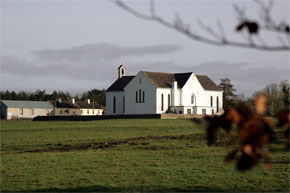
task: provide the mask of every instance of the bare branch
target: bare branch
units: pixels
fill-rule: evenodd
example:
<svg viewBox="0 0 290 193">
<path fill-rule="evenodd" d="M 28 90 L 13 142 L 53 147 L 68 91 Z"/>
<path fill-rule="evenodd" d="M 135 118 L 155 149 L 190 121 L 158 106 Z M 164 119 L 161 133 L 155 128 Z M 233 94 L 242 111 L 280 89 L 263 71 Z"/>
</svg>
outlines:
<svg viewBox="0 0 290 193">
<path fill-rule="evenodd" d="M 223 42 L 227 41 L 227 38 L 225 30 L 223 25 L 220 20 L 217 20 L 217 25 L 221 34 L 222 40 Z"/>
<path fill-rule="evenodd" d="M 284 46 L 268 46 L 265 44 L 256 44 L 252 39 L 252 37 L 248 38 L 248 42 L 241 42 L 232 40 L 228 40 L 225 35 L 225 33 L 221 24 L 218 24 L 221 35 L 216 32 L 209 26 L 207 26 L 202 23 L 201 27 L 215 38 L 213 39 L 209 38 L 200 34 L 198 34 L 190 29 L 190 25 L 184 23 L 182 19 L 177 15 L 173 22 L 164 19 L 160 16 L 156 15 L 154 3 L 152 0 L 150 2 L 150 14 L 145 14 L 138 11 L 129 6 L 120 0 L 111 0 L 118 6 L 134 16 L 145 20 L 152 21 L 156 22 L 166 27 L 176 31 L 184 35 L 193 40 L 201 42 L 212 45 L 221 46 L 231 46 L 245 48 L 251 48 L 259 50 L 270 51 L 285 51 L 290 50 L 290 45 Z M 241 22 L 246 19 L 245 10 L 240 8 L 236 5 L 234 5 L 234 8 L 238 13 Z M 253 34 L 249 34 L 250 37 Z M 268 30 L 268 28 L 264 28 Z M 273 29 L 275 28 L 270 28 Z"/>
<path fill-rule="evenodd" d="M 205 31 L 211 35 L 218 40 L 221 40 L 222 38 L 221 36 L 214 31 L 211 27 L 212 26 L 207 26 L 199 19 L 197 19 L 197 22 L 200 27 Z"/>
</svg>

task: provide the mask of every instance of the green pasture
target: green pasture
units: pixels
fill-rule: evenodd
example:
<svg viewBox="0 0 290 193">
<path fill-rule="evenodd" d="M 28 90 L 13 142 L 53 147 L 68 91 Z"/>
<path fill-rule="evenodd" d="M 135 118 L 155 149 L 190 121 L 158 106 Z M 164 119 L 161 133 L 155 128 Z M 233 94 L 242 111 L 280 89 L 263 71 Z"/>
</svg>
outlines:
<svg viewBox="0 0 290 193">
<path fill-rule="evenodd" d="M 1 192 L 29 192 L 33 191 L 52 192 L 211 192 L 215 191 L 224 192 L 289 192 L 289 153 L 285 151 L 282 139 L 264 148 L 271 152 L 272 170 L 265 170 L 263 161 L 251 170 L 244 172 L 237 171 L 234 163 L 224 164 L 223 159 L 227 152 L 234 148 L 234 146 L 219 146 L 207 147 L 205 139 L 205 124 L 197 125 L 188 120 L 129 119 L 127 120 L 104 120 L 84 122 L 43 122 L 21 121 L 1 121 Z"/>
</svg>

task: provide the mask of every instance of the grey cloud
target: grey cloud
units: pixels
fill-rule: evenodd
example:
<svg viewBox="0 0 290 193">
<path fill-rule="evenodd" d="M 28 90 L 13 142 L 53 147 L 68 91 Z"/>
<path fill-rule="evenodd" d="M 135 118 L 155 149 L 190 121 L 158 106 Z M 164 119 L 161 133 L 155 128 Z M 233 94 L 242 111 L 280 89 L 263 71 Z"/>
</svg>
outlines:
<svg viewBox="0 0 290 193">
<path fill-rule="evenodd" d="M 271 83 L 277 83 L 282 80 L 289 79 L 289 67 L 263 66 L 251 63 L 230 63 L 223 61 L 217 61 L 205 63 L 198 65 L 188 64 L 182 65 L 177 62 L 166 55 L 172 54 L 182 49 L 180 45 L 160 45 L 144 47 L 123 47 L 110 44 L 101 43 L 99 44 L 94 44 L 65 49 L 53 50 L 44 50 L 36 52 L 36 57 L 33 61 L 28 61 L 12 56 L 1 56 L 1 68 L 2 74 L 30 78 L 36 75 L 40 79 L 48 81 L 52 79 L 61 81 L 71 79 L 74 85 L 66 85 L 69 87 L 77 86 L 82 89 L 82 83 L 88 82 L 90 86 L 94 85 L 99 88 L 107 88 L 117 77 L 117 68 L 120 64 L 120 59 L 124 58 L 124 65 L 126 66 L 128 75 L 135 75 L 138 71 L 143 70 L 165 72 L 189 72 L 193 71 L 197 74 L 206 74 L 218 84 L 221 78 L 227 77 L 230 78 L 238 93 L 243 93 L 249 96 L 255 92 L 262 89 L 267 85 Z M 3 78 L 2 84 L 10 84 Z M 36 87 L 38 87 L 37 82 L 35 82 Z M 155 55 L 153 58 L 149 56 Z M 23 78 L 22 86 L 24 83 Z"/>
<path fill-rule="evenodd" d="M 121 57 L 135 57 L 166 54 L 170 54 L 180 50 L 182 46 L 171 44 L 140 47 L 123 47 L 111 44 L 103 43 L 95 44 L 81 46 L 65 49 L 56 49 L 44 50 L 36 52 L 35 53 L 36 58 L 31 61 L 22 60 L 14 56 L 1 56 L 1 68 L 4 73 L 26 76 L 34 75 L 47 76 L 63 76 L 72 78 L 76 78 L 96 80 L 102 80 L 106 78 L 115 76 L 111 73 L 115 70 L 116 65 L 119 65 Z"/>
<path fill-rule="evenodd" d="M 71 48 L 63 49 L 49 49 L 36 52 L 34 54 L 42 59 L 50 59 L 56 60 L 65 59 L 73 61 L 82 61 L 83 59 L 96 61 L 118 59 L 125 56 L 135 56 L 154 55 L 167 54 L 175 52 L 181 49 L 181 45 L 170 44 L 150 46 L 136 47 L 123 47 L 111 44 L 105 43 L 97 43 L 99 44 L 94 44 L 79 46 Z"/>
<path fill-rule="evenodd" d="M 72 85 L 67 85 L 67 87 L 76 87 L 83 88 L 87 85 L 81 86 L 81 84 L 86 82 L 93 87 L 102 88 L 106 88 L 117 78 L 117 68 L 120 64 L 121 59 L 125 59 L 124 63 L 127 67 L 127 58 L 137 60 L 128 65 L 128 69 L 132 68 L 130 71 L 134 70 L 133 66 L 136 66 L 135 70 L 142 70 L 143 68 L 138 61 L 143 61 L 142 58 L 150 58 L 153 54 L 155 59 L 159 55 L 173 54 L 183 48 L 182 47 L 174 44 L 139 47 L 123 47 L 110 44 L 101 43 L 99 44 L 94 44 L 81 46 L 65 49 L 44 50 L 35 52 L 35 58 L 30 61 L 13 56 L 1 56 L 1 70 L 2 80 L 3 85 L 7 88 L 10 85 L 15 88 L 16 83 L 13 83 L 4 77 L 13 76 L 14 82 L 20 81 L 22 86 L 25 86 L 25 81 L 28 87 L 32 86 L 38 88 L 45 88 L 42 82 L 47 82 L 47 87 L 51 87 L 50 83 L 56 86 L 56 90 L 60 84 L 55 84 L 56 80 L 62 84 L 62 88 L 65 84 L 69 84 L 69 78 Z M 163 61 L 153 64 L 153 67 L 162 63 L 167 63 Z M 38 79 L 39 81 L 30 81 Z M 146 65 L 146 63 L 142 63 L 142 65 Z M 39 84 L 41 79 L 42 84 Z M 149 70 L 155 70 L 153 68 Z"/>
<path fill-rule="evenodd" d="M 228 77 L 234 85 L 237 90 L 237 93 L 243 93 L 249 96 L 255 92 L 262 89 L 267 85 L 273 83 L 278 83 L 282 80 L 289 80 L 289 70 L 288 66 L 283 67 L 267 66 L 260 66 L 256 64 L 246 63 L 229 63 L 222 61 L 217 61 L 215 62 L 206 63 L 198 65 L 195 68 L 197 74 L 206 74 L 210 76 L 215 82 L 219 82 L 220 78 Z"/>
</svg>

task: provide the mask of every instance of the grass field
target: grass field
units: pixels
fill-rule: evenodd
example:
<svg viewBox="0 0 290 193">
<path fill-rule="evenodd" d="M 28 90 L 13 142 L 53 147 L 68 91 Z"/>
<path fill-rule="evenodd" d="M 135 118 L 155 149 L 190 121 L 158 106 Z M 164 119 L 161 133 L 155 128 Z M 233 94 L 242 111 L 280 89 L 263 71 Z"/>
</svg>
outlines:
<svg viewBox="0 0 290 193">
<path fill-rule="evenodd" d="M 271 151 L 272 169 L 265 172 L 263 163 L 248 171 L 244 172 L 237 171 L 234 163 L 224 164 L 223 159 L 227 152 L 235 147 L 231 146 L 221 146 L 207 147 L 205 139 L 204 125 L 197 125 L 188 120 L 131 119 L 133 120 L 105 120 L 86 122 L 55 122 L 1 121 L 1 192 L 29 192 L 33 191 L 54 192 L 87 192 L 91 191 L 110 192 L 114 191 L 123 192 L 210 192 L 214 191 L 235 192 L 289 192 L 289 153 L 284 150 L 284 144 L 280 141 L 265 148 Z"/>
</svg>

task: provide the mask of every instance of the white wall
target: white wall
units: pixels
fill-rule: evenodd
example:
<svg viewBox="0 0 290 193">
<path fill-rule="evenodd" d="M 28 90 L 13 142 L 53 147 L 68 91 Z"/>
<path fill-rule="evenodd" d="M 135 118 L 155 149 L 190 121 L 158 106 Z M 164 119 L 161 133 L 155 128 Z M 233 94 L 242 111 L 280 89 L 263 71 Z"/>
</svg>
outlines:
<svg viewBox="0 0 290 193">
<path fill-rule="evenodd" d="M 110 115 L 117 114 L 123 114 L 123 103 L 124 91 L 117 91 L 113 92 L 106 92 L 106 114 Z M 113 104 L 114 96 L 116 99 L 116 113 L 113 112 Z"/>
<path fill-rule="evenodd" d="M 101 115 L 102 115 L 103 110 L 101 109 L 81 109 L 81 115 L 84 116 Z"/>
<path fill-rule="evenodd" d="M 125 91 L 125 114 L 155 114 L 156 112 L 156 88 L 154 84 L 146 77 L 145 76 L 141 70 L 133 79 L 132 79 L 124 89 Z M 141 102 L 139 102 L 139 90 L 141 90 Z M 138 102 L 136 102 L 136 90 L 138 93 Z M 143 90 L 145 93 L 145 100 L 143 103 Z M 141 83 L 140 81 L 141 78 Z"/>
<path fill-rule="evenodd" d="M 52 110 L 53 109 L 49 109 L 31 108 L 8 108 L 7 111 L 7 119 L 13 119 L 11 118 L 20 119 L 32 119 L 37 116 L 48 116 Z"/>
<path fill-rule="evenodd" d="M 223 103 L 222 96 L 222 91 L 215 91 L 205 90 L 201 85 L 197 78 L 194 74 L 192 74 L 185 85 L 184 86 L 181 91 L 182 92 L 181 97 L 182 95 L 182 106 L 197 106 L 197 114 L 202 114 L 202 109 L 206 109 L 206 114 L 211 115 L 212 113 L 212 109 L 214 109 L 214 114 L 217 114 L 216 104 L 217 98 L 218 96 L 219 100 L 219 115 L 222 111 L 223 106 L 222 101 Z M 191 97 L 193 93 L 195 95 L 195 99 L 194 104 L 191 104 Z M 210 99 L 212 95 L 213 99 L 213 106 L 211 107 Z"/>
<path fill-rule="evenodd" d="M 171 98 L 172 98 L 171 91 L 173 89 L 167 88 L 157 88 L 156 93 L 156 99 L 157 103 L 156 104 L 156 113 L 158 114 L 167 112 L 169 110 L 168 101 L 168 95 L 170 95 L 170 105 L 172 103 L 172 99 Z M 163 97 L 164 103 L 163 110 L 161 109 L 162 105 L 162 93 L 164 98 Z M 176 95 L 178 96 L 178 92 Z"/>
</svg>

